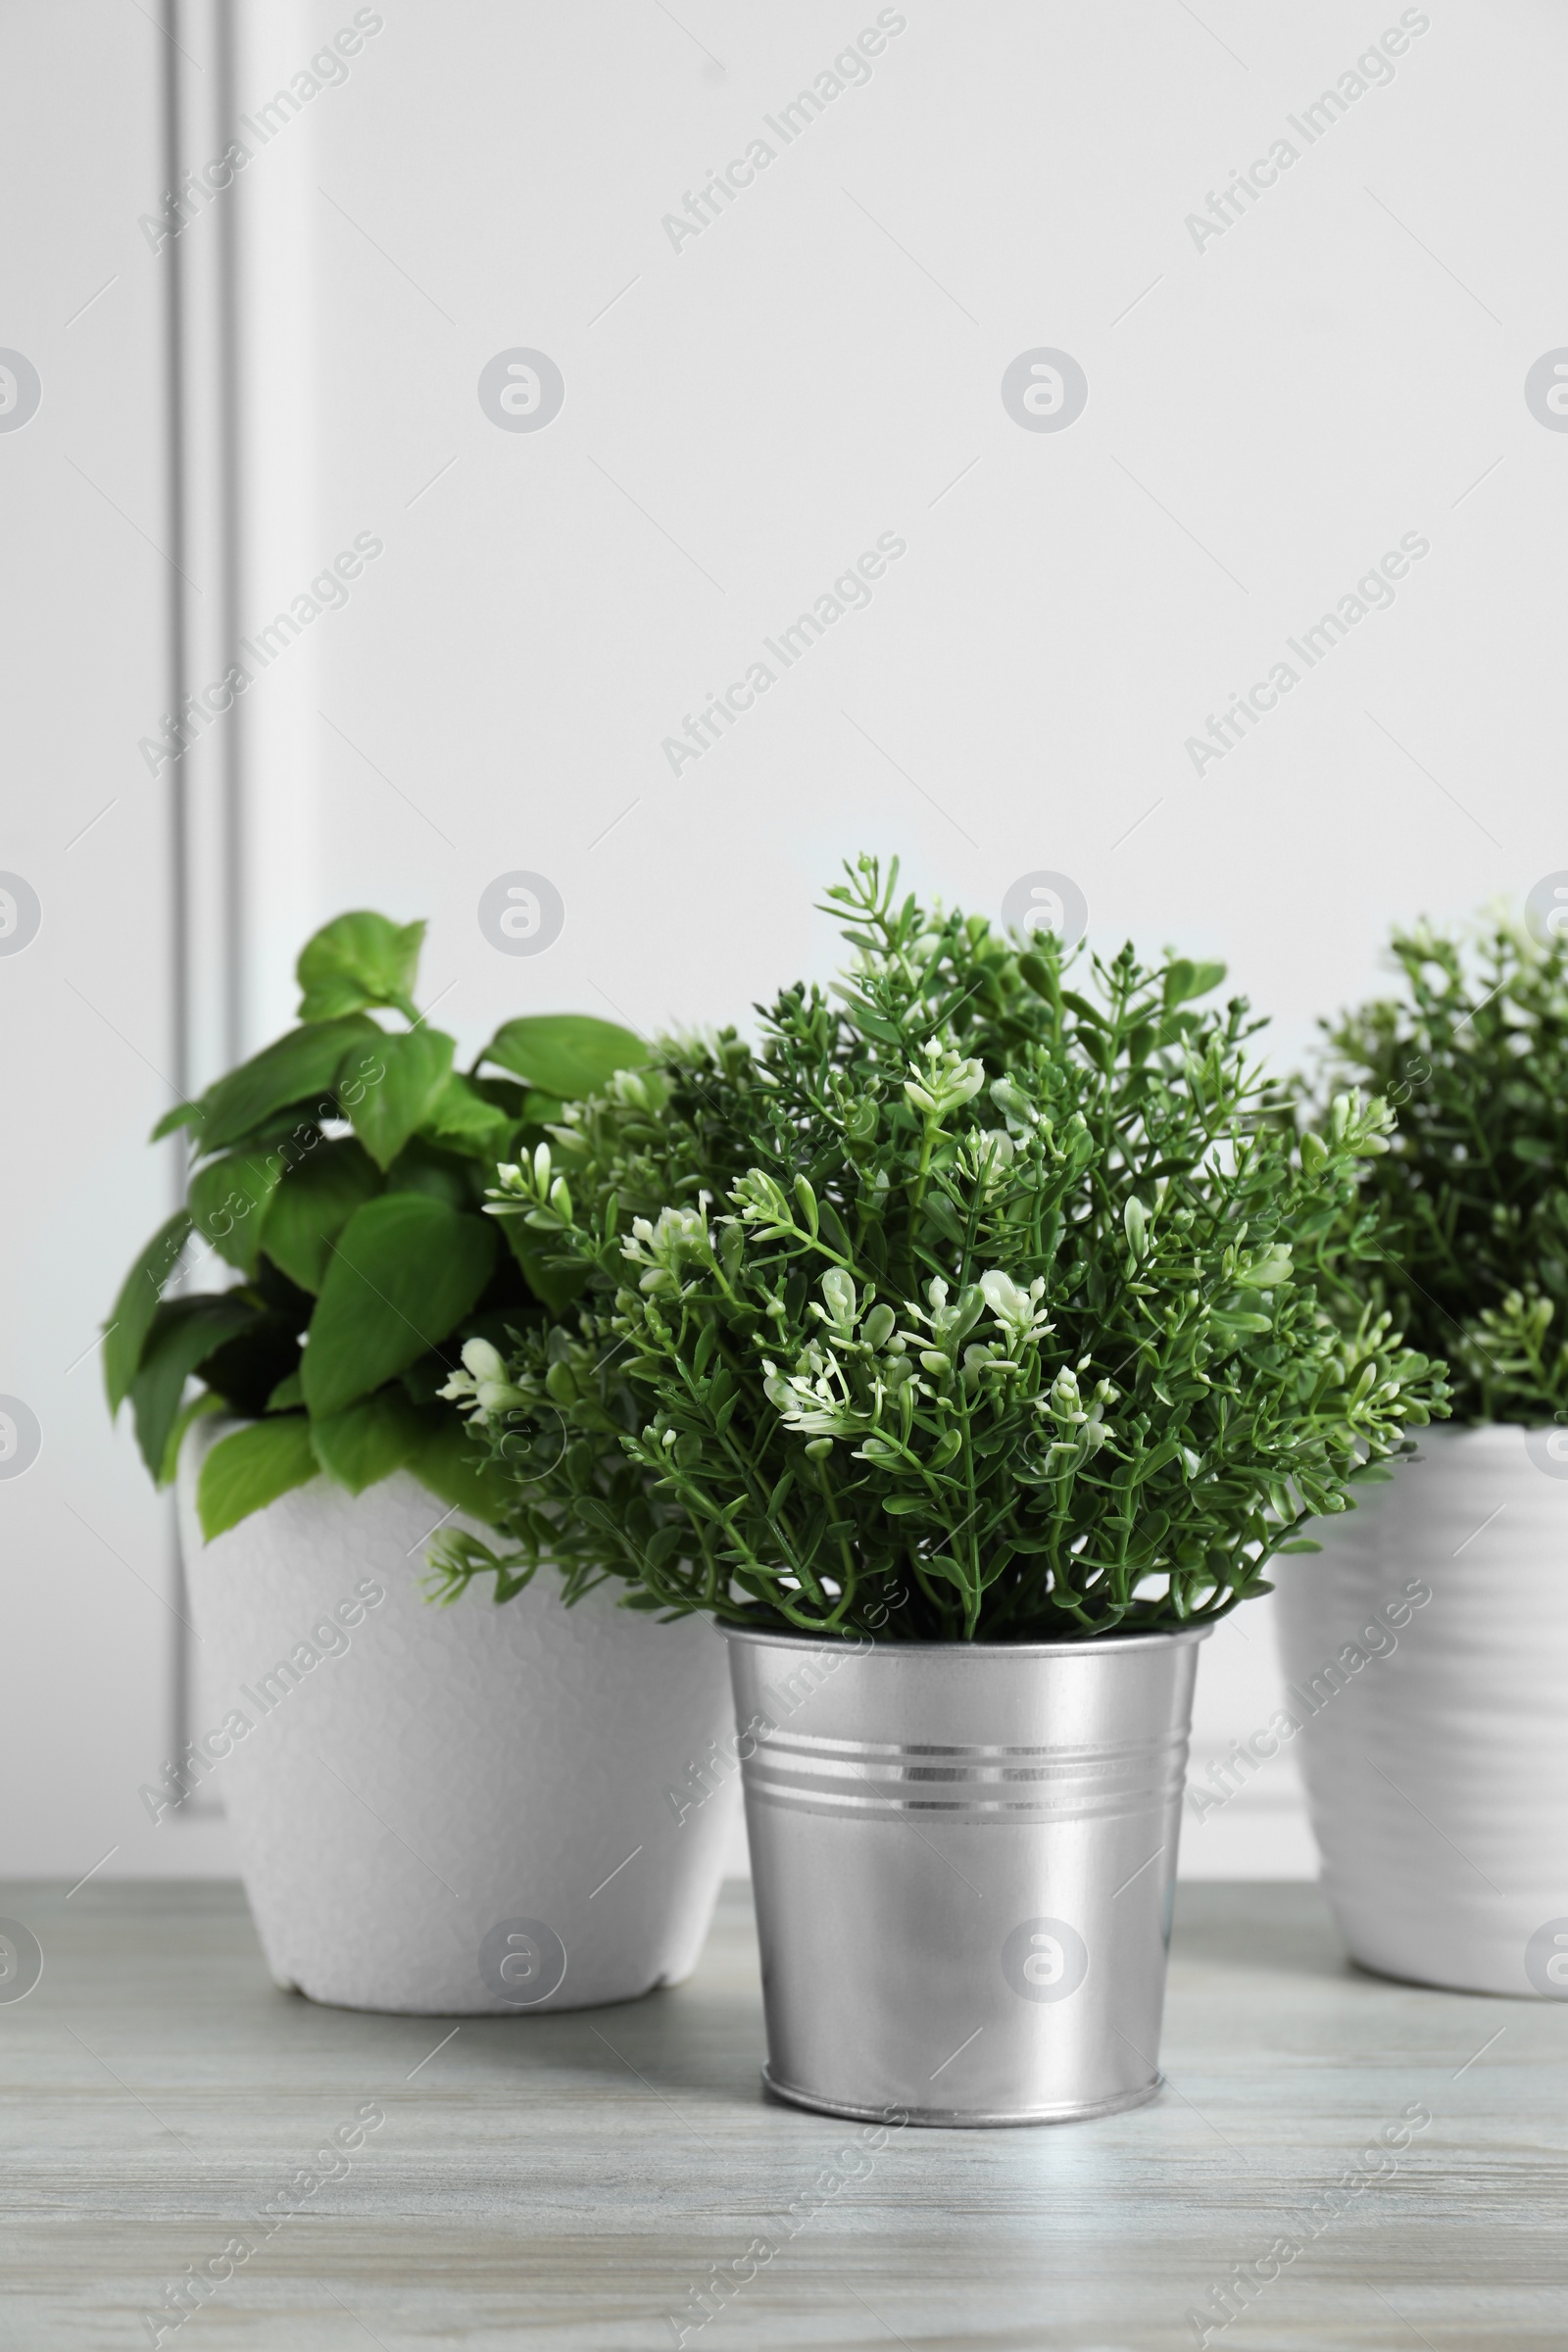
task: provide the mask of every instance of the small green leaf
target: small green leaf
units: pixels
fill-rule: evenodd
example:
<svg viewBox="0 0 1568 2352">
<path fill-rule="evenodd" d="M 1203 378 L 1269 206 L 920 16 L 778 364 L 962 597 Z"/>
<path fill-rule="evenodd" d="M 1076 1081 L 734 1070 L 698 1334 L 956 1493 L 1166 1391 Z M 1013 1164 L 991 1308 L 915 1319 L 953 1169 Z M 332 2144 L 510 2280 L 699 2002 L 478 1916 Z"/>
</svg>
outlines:
<svg viewBox="0 0 1568 2352">
<path fill-rule="evenodd" d="M 185 1127 L 200 1129 L 204 1115 L 202 1104 L 194 1102 L 182 1102 L 164 1114 L 152 1130 L 149 1139 L 150 1143 L 160 1141 Z"/>
<path fill-rule="evenodd" d="M 283 1175 L 266 1210 L 259 1245 L 268 1257 L 306 1292 L 318 1293 L 330 1260 L 331 1247 L 356 1209 L 382 1190 L 381 1175 L 357 1140 L 321 1141 Z"/>
<path fill-rule="evenodd" d="M 296 1369 L 277 1383 L 268 1396 L 266 1409 L 268 1413 L 301 1409 L 305 1402 L 300 1372 Z"/>
<path fill-rule="evenodd" d="M 172 1484 L 177 1474 L 179 1456 L 186 1432 L 195 1421 L 226 1410 L 225 1400 L 214 1391 L 204 1390 L 181 1407 L 172 1428 L 157 1484 L 163 1488 Z"/>
<path fill-rule="evenodd" d="M 421 1193 L 399 1192 L 370 1200 L 353 1214 L 333 1248 L 302 1361 L 304 1392 L 314 1416 L 335 1413 L 388 1380 L 443 1340 L 475 1303 L 491 1273 L 495 1248 L 494 1221 L 457 1210 Z"/>
<path fill-rule="evenodd" d="M 1167 968 L 1163 988 L 1163 1007 L 1168 1013 L 1179 1004 L 1209 993 L 1224 981 L 1227 968 L 1223 962 L 1211 961 L 1197 962 L 1179 958 Z"/>
<path fill-rule="evenodd" d="M 318 1462 L 334 1481 L 356 1494 L 412 1461 L 422 1451 L 430 1434 L 426 1419 L 402 1389 L 393 1386 L 363 1397 L 337 1413 L 311 1422 L 311 1438 Z"/>
<path fill-rule="evenodd" d="M 112 1413 L 117 1414 L 134 1377 L 163 1292 L 180 1256 L 191 1230 L 190 1216 L 183 1208 L 165 1221 L 133 1264 L 123 1284 L 108 1323 L 103 1354 L 104 1377 Z"/>
<path fill-rule="evenodd" d="M 387 1169 L 441 1096 L 450 1072 L 454 1044 L 450 1035 L 420 1027 L 404 1034 L 384 1035 L 361 1056 L 349 1055 L 339 1076 L 338 1097 L 362 1143 L 382 1170 Z"/>
<path fill-rule="evenodd" d="M 517 1110 L 512 1114 L 479 1092 L 474 1082 L 463 1074 L 451 1073 L 421 1122 L 426 1133 L 440 1138 L 491 1164 L 507 1155 L 515 1127 L 521 1116 L 522 1090 L 505 1081 L 491 1082 L 498 1086 L 507 1085 L 517 1098 Z"/>
<path fill-rule="evenodd" d="M 562 1317 L 587 1285 L 591 1269 L 588 1265 L 560 1267 L 551 1262 L 551 1253 L 539 1246 L 521 1218 L 510 1217 L 498 1220 L 532 1292 L 556 1319 Z"/>
<path fill-rule="evenodd" d="M 649 1047 L 630 1030 L 592 1016 L 565 1013 L 523 1016 L 502 1025 L 479 1058 L 499 1064 L 543 1093 L 567 1101 L 579 1098 L 603 1086 L 615 1071 L 638 1068 L 648 1060 Z"/>
<path fill-rule="evenodd" d="M 214 1151 L 241 1141 L 278 1109 L 329 1093 L 348 1049 L 381 1036 L 374 1022 L 361 1012 L 348 1017 L 292 1030 L 217 1083 L 204 1099 L 203 1150 Z"/>
<path fill-rule="evenodd" d="M 421 920 L 402 927 L 377 912 L 363 910 L 343 914 L 319 930 L 302 951 L 295 969 L 302 991 L 299 1018 L 307 1024 L 339 1017 L 369 1005 L 389 1005 L 415 1021 L 418 1016 L 412 998 L 425 927 Z"/>
<path fill-rule="evenodd" d="M 161 1478 L 170 1437 L 181 1405 L 186 1380 L 225 1342 L 265 1320 L 254 1305 L 237 1294 L 217 1294 L 160 1303 L 129 1392 L 138 1445 L 154 1480 Z"/>
<path fill-rule="evenodd" d="M 253 1423 L 220 1439 L 208 1453 L 197 1484 L 197 1510 L 207 1542 L 318 1474 L 318 1465 L 312 1446 L 310 1424 L 303 1415 L 288 1415 Z"/>
<path fill-rule="evenodd" d="M 246 1275 L 253 1273 L 267 1207 L 283 1172 L 282 1154 L 275 1151 L 265 1154 L 255 1152 L 234 1152 L 206 1162 L 191 1179 L 187 1198 L 194 1230 L 229 1263 Z"/>
<path fill-rule="evenodd" d="M 898 1494 L 883 1498 L 882 1509 L 890 1515 L 909 1515 L 929 1508 L 928 1499 L 924 1494 Z"/>
</svg>

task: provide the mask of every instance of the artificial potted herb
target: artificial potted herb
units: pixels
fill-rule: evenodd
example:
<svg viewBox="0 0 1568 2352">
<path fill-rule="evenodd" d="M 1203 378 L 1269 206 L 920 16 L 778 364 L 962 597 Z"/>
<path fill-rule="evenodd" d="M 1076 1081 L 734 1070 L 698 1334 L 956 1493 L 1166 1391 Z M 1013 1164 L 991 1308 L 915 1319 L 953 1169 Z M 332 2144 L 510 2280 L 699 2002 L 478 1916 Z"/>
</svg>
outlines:
<svg viewBox="0 0 1568 2352">
<path fill-rule="evenodd" d="M 1414 1344 L 1449 1359 L 1453 1424 L 1424 1435 L 1422 1464 L 1335 1530 L 1312 1576 L 1283 1581 L 1280 1623 L 1288 1679 L 1308 1704 L 1300 1746 L 1327 1891 L 1354 1958 L 1387 1974 L 1478 1991 L 1568 1998 L 1568 1745 L 1562 1731 L 1568 1649 L 1568 949 L 1562 937 L 1493 918 L 1467 939 L 1421 924 L 1394 935 L 1399 990 L 1329 1024 L 1324 1091 L 1349 1081 L 1378 1090 L 1396 1110 L 1387 1154 L 1361 1167 L 1355 1207 L 1375 1209 L 1383 1236 L 1378 1252 L 1348 1257 L 1353 1314 L 1387 1306 Z"/>
<path fill-rule="evenodd" d="M 858 956 L 836 999 L 796 987 L 765 1014 L 760 1045 L 667 1055 L 568 1113 L 532 1156 L 505 1169 L 494 1206 L 587 1280 L 573 1315 L 528 1332 L 507 1364 L 514 1398 L 486 1416 L 497 1466 L 516 1487 L 520 1561 L 572 1546 L 577 1571 L 624 1578 L 634 1606 L 711 1614 L 729 1635 L 764 1973 L 771 2088 L 805 2107 L 939 2124 L 1013 2124 L 1102 2114 L 1152 2095 L 1196 1643 L 1218 1617 L 1256 1592 L 1305 1515 L 1339 1509 L 1363 1457 L 1387 1457 L 1437 1397 L 1432 1372 L 1372 1313 L 1349 1339 L 1331 1326 L 1294 1261 L 1339 1211 L 1389 1112 L 1347 1100 L 1327 1139 L 1285 1134 L 1248 1053 L 1248 1008 L 1193 1009 L 1223 972 L 1175 959 L 1150 971 L 1128 947 L 1077 992 L 1053 941 L 1022 952 L 980 919 L 925 910 L 863 859 L 831 897 Z M 450 1533 L 437 1553 L 454 1587 L 510 1561 L 484 1541 Z"/>
<path fill-rule="evenodd" d="M 724 1647 L 706 1627 L 638 1624 L 600 1593 L 569 1612 L 543 1578 L 512 1608 L 427 1609 L 421 1596 L 422 1544 L 434 1526 L 505 1527 L 511 1494 L 447 1393 L 457 1372 L 490 1395 L 506 1347 L 566 1306 L 574 1277 L 552 1274 L 533 1236 L 480 1213 L 496 1161 L 538 1141 L 564 1102 L 645 1056 L 631 1032 L 587 1016 L 549 1013 L 508 1021 L 466 1073 L 414 1002 L 422 926 L 356 911 L 320 930 L 299 956 L 300 1025 L 161 1122 L 157 1135 L 187 1130 L 193 1153 L 185 1202 L 137 1258 L 110 1320 L 104 1350 L 111 1406 L 128 1399 L 148 1469 L 180 1485 L 183 1553 L 200 1668 L 197 1735 L 140 1792 L 151 1817 L 167 1822 L 200 1786 L 224 1800 L 266 1953 L 275 1978 L 325 2001 L 366 2008 L 450 2012 L 588 2004 L 628 1997 L 687 1972 L 701 1946 L 722 1864 L 724 1803 L 681 1831 L 657 1793 L 728 1719 Z"/>
</svg>

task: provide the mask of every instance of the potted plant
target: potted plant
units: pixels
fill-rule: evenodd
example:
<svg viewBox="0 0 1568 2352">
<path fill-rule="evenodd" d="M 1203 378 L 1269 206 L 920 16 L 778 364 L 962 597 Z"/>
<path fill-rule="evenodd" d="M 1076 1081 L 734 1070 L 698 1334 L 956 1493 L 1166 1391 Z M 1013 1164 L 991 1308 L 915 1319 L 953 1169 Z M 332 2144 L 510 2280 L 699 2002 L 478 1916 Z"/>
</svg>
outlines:
<svg viewBox="0 0 1568 2352">
<path fill-rule="evenodd" d="M 822 2111 L 974 2126 L 1108 2113 L 1152 2095 L 1196 1646 L 1215 1619 L 1254 1592 L 1306 1515 L 1340 1508 L 1361 1461 L 1396 1451 L 1438 1386 L 1372 1312 L 1348 1340 L 1332 1327 L 1294 1262 L 1336 1212 L 1390 1113 L 1346 1100 L 1330 1136 L 1294 1146 L 1249 1057 L 1246 1003 L 1196 1011 L 1222 967 L 1095 958 L 1085 996 L 1050 939 L 1022 951 L 980 919 L 925 910 L 865 859 L 832 897 L 858 956 L 836 999 L 799 987 L 778 998 L 754 1054 L 732 1039 L 631 1074 L 553 1124 L 551 1139 L 503 1173 L 493 1205 L 586 1282 L 572 1315 L 527 1332 L 507 1361 L 513 1396 L 484 1409 L 496 1466 L 515 1487 L 516 1552 L 453 1532 L 436 1548 L 452 1586 L 571 1545 L 579 1572 L 622 1577 L 634 1606 L 710 1614 L 729 1636 L 759 1915 L 772 2090 Z"/>
<path fill-rule="evenodd" d="M 1448 1358 L 1454 1422 L 1423 1438 L 1424 1462 L 1335 1532 L 1314 1574 L 1283 1583 L 1280 1620 L 1287 1675 L 1303 1701 L 1302 1756 L 1327 1892 L 1354 1958 L 1386 1974 L 1478 1991 L 1568 1997 L 1568 1746 L 1561 1724 L 1568 1666 L 1568 945 L 1494 919 L 1468 940 L 1421 924 L 1393 937 L 1400 989 L 1329 1026 L 1325 1089 L 1349 1079 L 1378 1091 L 1397 1110 L 1387 1154 L 1361 1166 L 1356 1206 L 1375 1210 L 1383 1233 L 1377 1252 L 1348 1258 L 1355 1313 L 1386 1306 L 1417 1346 Z"/>
<path fill-rule="evenodd" d="M 364 2008 L 450 2012 L 586 2004 L 628 1997 L 688 1972 L 705 1935 L 724 1852 L 723 1802 L 681 1832 L 657 1794 L 728 1716 L 724 1647 L 706 1627 L 639 1624 L 599 1593 L 567 1612 L 553 1577 L 529 1584 L 514 1607 L 428 1610 L 421 1595 L 422 1544 L 434 1526 L 504 1528 L 511 1494 L 445 1393 L 460 1366 L 486 1382 L 501 1373 L 500 1348 L 566 1307 L 574 1280 L 549 1271 L 534 1238 L 480 1213 L 497 1159 L 538 1141 L 566 1099 L 642 1060 L 646 1048 L 630 1032 L 585 1015 L 536 1015 L 506 1022 L 466 1073 L 414 1002 L 422 926 L 355 911 L 320 930 L 299 956 L 300 1025 L 161 1121 L 157 1135 L 187 1130 L 194 1154 L 184 1201 L 130 1269 L 103 1348 L 111 1407 L 129 1400 L 143 1456 L 160 1484 L 178 1478 L 187 1585 L 201 1649 L 204 1724 L 141 1796 L 160 1821 L 205 1781 L 223 1796 L 271 1973 L 318 1999 Z"/>
</svg>

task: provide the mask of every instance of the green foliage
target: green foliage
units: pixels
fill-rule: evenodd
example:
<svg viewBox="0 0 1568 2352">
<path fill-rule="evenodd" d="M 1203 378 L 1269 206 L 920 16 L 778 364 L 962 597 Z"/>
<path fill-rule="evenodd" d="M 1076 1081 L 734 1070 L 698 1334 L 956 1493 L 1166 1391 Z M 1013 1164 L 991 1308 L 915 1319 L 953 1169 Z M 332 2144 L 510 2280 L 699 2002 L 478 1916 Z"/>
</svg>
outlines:
<svg viewBox="0 0 1568 2352">
<path fill-rule="evenodd" d="M 189 1211 L 181 1207 L 161 1226 L 136 1259 L 125 1279 L 107 1325 L 103 1353 L 106 1387 L 112 1411 L 117 1412 L 134 1380 L 160 1298 L 191 1234 Z"/>
<path fill-rule="evenodd" d="M 357 1209 L 333 1249 L 301 1362 L 303 1396 L 313 1415 L 331 1415 L 381 1385 L 445 1340 L 482 1295 L 496 1256 L 494 1234 L 478 1216 L 464 1214 L 421 1192 L 387 1193 Z"/>
<path fill-rule="evenodd" d="M 1355 1306 L 1388 1307 L 1415 1344 L 1451 1360 L 1455 1412 L 1464 1420 L 1544 1423 L 1568 1414 L 1568 941 L 1542 946 L 1512 922 L 1494 921 L 1471 941 L 1448 937 L 1423 924 L 1396 933 L 1391 947 L 1403 989 L 1328 1023 L 1323 1093 L 1348 1078 L 1384 1096 L 1396 1112 L 1387 1155 L 1361 1170 L 1357 1200 L 1380 1219 L 1381 1237 L 1373 1250 L 1347 1249 L 1344 1267 Z"/>
<path fill-rule="evenodd" d="M 539 1092 L 563 1102 L 582 1096 L 605 1084 L 616 1071 L 638 1067 L 647 1057 L 648 1048 L 633 1032 L 591 1016 L 538 1015 L 513 1019 L 497 1031 L 486 1051 L 486 1058 L 521 1078 Z"/>
<path fill-rule="evenodd" d="M 197 1511 L 207 1541 L 317 1475 L 319 1464 L 313 1446 L 311 1427 L 304 1415 L 291 1413 L 252 1423 L 220 1439 L 204 1459 L 197 1490 Z"/>
<path fill-rule="evenodd" d="M 411 1137 L 426 1123 L 445 1090 L 451 1071 L 454 1041 L 445 1034 L 421 1028 L 386 1038 L 376 1049 L 374 1066 L 364 1081 L 348 1087 L 341 1097 L 359 1139 L 383 1172 L 389 1168 Z"/>
<path fill-rule="evenodd" d="M 131 1268 L 110 1319 L 103 1358 L 111 1410 L 130 1398 L 142 1456 L 160 1484 L 173 1477 L 181 1436 L 197 1414 L 220 1409 L 254 1422 L 218 1442 L 204 1465 L 199 1509 L 209 1537 L 320 1470 L 353 1493 L 404 1466 L 438 1497 L 492 1523 L 503 1511 L 503 1487 L 452 1401 L 440 1398 L 469 1334 L 525 1332 L 571 1296 L 571 1280 L 550 1270 L 530 1284 L 530 1253 L 502 1250 L 482 1207 L 496 1161 L 544 1139 L 538 1101 L 519 1080 L 548 1082 L 550 1111 L 646 1051 L 628 1031 L 585 1015 L 542 1015 L 509 1025 L 478 1058 L 506 1068 L 505 1078 L 453 1072 L 454 1040 L 424 1023 L 413 998 L 423 927 L 362 911 L 338 917 L 308 943 L 299 959 L 300 1025 L 158 1123 L 157 1135 L 188 1131 L 193 1155 L 185 1206 L 165 1222 Z M 195 1249 L 209 1271 L 233 1272 L 231 1287 L 170 1296 Z M 374 1016 L 386 1010 L 407 1025 L 390 1029 Z"/>
<path fill-rule="evenodd" d="M 318 1022 L 371 1006 L 386 1006 L 400 1011 L 413 1024 L 419 1018 L 412 997 L 425 929 L 422 920 L 403 927 L 372 911 L 354 911 L 334 919 L 312 938 L 297 960 L 297 976 L 303 992 L 299 1017 L 306 1022 Z"/>
<path fill-rule="evenodd" d="M 430 1555 L 448 1593 L 494 1568 L 503 1592 L 551 1557 L 576 1592 L 609 1576 L 626 1580 L 634 1606 L 707 1610 L 729 1622 L 921 1641 L 1076 1638 L 1207 1621 L 1266 1587 L 1263 1570 L 1306 1517 L 1342 1510 L 1362 1468 L 1402 1449 L 1404 1428 L 1444 1409 L 1441 1369 L 1401 1348 L 1385 1315 L 1369 1312 L 1347 1334 L 1319 1306 L 1314 1278 L 1324 1243 L 1345 1218 L 1362 1158 L 1382 1152 L 1387 1107 L 1344 1100 L 1326 1137 L 1300 1150 L 1248 1052 L 1248 1008 L 1190 1009 L 1224 977 L 1220 966 L 1094 959 L 1082 994 L 1054 941 L 1021 950 L 979 918 L 926 911 L 864 859 L 833 894 L 858 956 L 835 998 L 797 986 L 777 999 L 755 1054 L 728 1032 L 709 1048 L 672 1048 L 566 1113 L 546 1143 L 503 1170 L 491 1205 L 587 1279 L 573 1321 L 530 1328 L 509 1351 L 473 1343 L 447 1393 L 466 1399 L 514 1494 L 510 1552 L 449 1537 Z"/>
</svg>

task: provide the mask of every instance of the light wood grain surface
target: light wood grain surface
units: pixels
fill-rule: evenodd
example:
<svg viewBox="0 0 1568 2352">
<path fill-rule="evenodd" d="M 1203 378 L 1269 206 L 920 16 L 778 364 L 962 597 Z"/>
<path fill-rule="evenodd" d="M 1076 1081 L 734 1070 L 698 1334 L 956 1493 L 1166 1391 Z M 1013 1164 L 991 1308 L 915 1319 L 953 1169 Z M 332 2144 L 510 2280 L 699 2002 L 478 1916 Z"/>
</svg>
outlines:
<svg viewBox="0 0 1568 2352">
<path fill-rule="evenodd" d="M 905 2131 L 868 2152 L 859 2129 L 764 2103 L 757 1953 L 746 1890 L 728 1890 L 701 1968 L 688 1984 L 619 2009 L 449 2025 L 322 2009 L 272 1987 L 237 1886 L 92 1884 L 74 1894 L 28 1884 L 0 1889 L 0 1909 L 39 1937 L 45 1974 L 26 1999 L 1 2005 L 3 2338 L 21 2352 L 147 2344 L 168 2284 L 243 2239 L 256 2250 L 165 2343 L 185 2352 L 557 2346 L 587 2352 L 694 2347 L 987 2347 L 989 2352 L 1159 2352 L 1200 2341 L 1189 2312 L 1282 2238 L 1301 2249 L 1211 2343 L 1235 2352 L 1324 2346 L 1559 2352 L 1568 2344 L 1568 2005 L 1444 1994 L 1372 1980 L 1348 1966 L 1316 1890 L 1306 1886 L 1181 1886 L 1163 2055 L 1169 2084 L 1152 2106 L 1090 2125 L 974 2133 Z M 337 2178 L 309 2192 L 293 2178 L 368 2105 L 385 2116 Z M 1366 2143 L 1412 2107 L 1432 2116 L 1381 2179 L 1355 2190 L 1353 2169 Z M 717 2264 L 736 2284 L 708 2326 L 694 2297 Z"/>
</svg>

